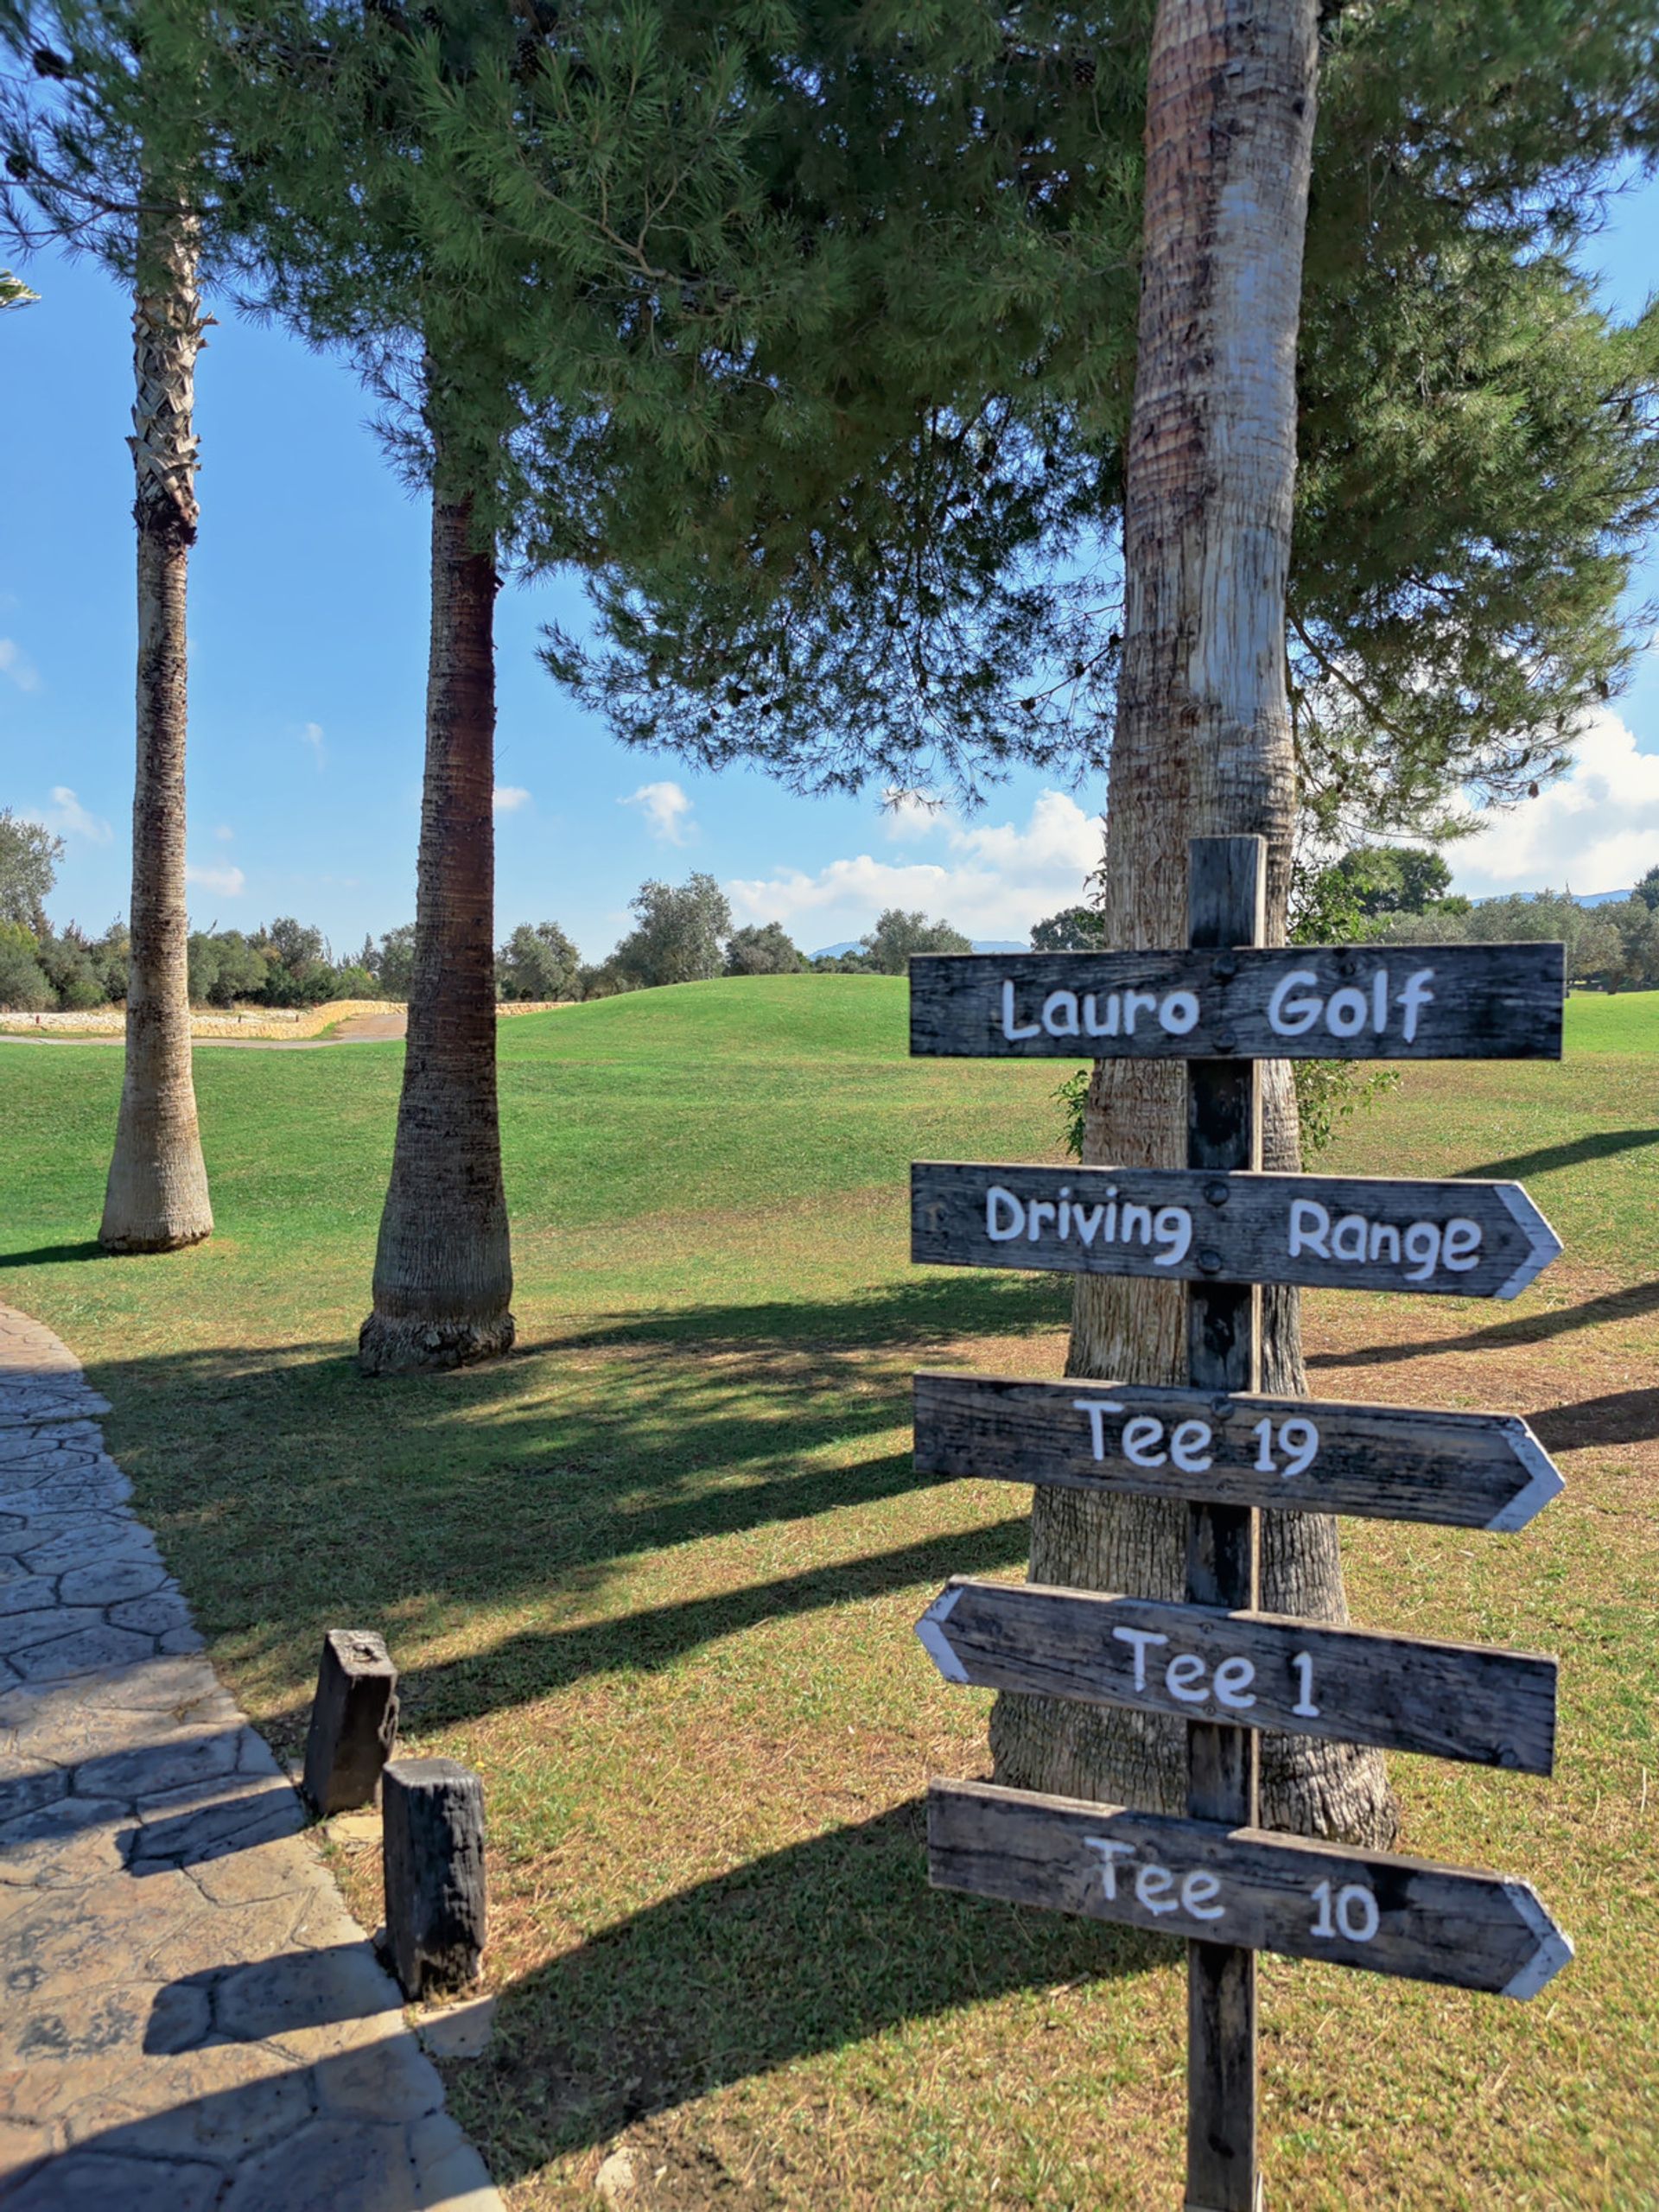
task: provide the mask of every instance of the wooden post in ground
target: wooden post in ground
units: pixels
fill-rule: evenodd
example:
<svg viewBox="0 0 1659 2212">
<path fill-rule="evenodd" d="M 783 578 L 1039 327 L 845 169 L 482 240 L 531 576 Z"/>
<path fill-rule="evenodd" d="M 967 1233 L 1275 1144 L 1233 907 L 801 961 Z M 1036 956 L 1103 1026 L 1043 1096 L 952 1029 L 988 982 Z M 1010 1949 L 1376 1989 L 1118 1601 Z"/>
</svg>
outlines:
<svg viewBox="0 0 1659 2212">
<path fill-rule="evenodd" d="M 1261 2202 L 1257 2145 L 1255 1957 L 1249 1948 L 1194 1940 L 1189 1942 L 1189 2020 L 1186 2212 L 1256 2212 Z M 1260 944 L 1264 919 L 1265 841 L 1247 836 L 1195 838 L 1189 846 L 1189 944 L 1217 951 L 1217 967 L 1224 968 L 1230 949 Z M 1257 1062 L 1213 1058 L 1188 1062 L 1188 1167 L 1198 1170 L 1249 1170 L 1260 1166 Z M 1257 1290 L 1248 1283 L 1197 1281 L 1189 1287 L 1188 1375 L 1194 1388 L 1226 1394 L 1258 1389 Z M 1258 1581 L 1257 1512 L 1246 1505 L 1190 1503 L 1185 1594 L 1188 1602 L 1226 1608 L 1255 1608 Z M 1257 1740 L 1254 1731 L 1207 1721 L 1188 1723 L 1188 1813 L 1192 1817 L 1253 1827 L 1257 1819 Z"/>
</svg>

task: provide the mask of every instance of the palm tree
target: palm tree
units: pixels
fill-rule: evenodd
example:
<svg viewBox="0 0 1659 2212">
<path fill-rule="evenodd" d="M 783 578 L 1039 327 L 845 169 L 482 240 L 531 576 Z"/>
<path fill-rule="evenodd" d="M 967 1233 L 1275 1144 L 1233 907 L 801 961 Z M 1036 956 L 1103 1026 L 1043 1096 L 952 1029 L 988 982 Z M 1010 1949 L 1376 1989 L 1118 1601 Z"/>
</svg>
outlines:
<svg viewBox="0 0 1659 2212">
<path fill-rule="evenodd" d="M 137 761 L 133 810 L 130 959 L 125 1017 L 126 1064 L 99 1242 L 112 1252 L 174 1249 L 207 1238 L 213 1226 L 193 1084 L 186 897 L 187 582 L 199 511 L 194 492 L 197 442 L 192 428 L 195 363 L 201 344 L 196 223 L 183 209 L 143 221 L 134 317 L 135 381 L 133 454 L 137 552 Z"/>
<path fill-rule="evenodd" d="M 200 173 L 173 142 L 190 128 L 190 78 L 154 54 L 151 7 L 112 8 L 60 0 L 45 8 L 0 0 L 0 42 L 30 64 L 44 97 L 14 91 L 0 109 L 8 185 L 3 212 L 10 229 L 32 244 L 48 237 L 94 255 L 134 286 L 134 515 L 137 537 L 137 645 L 130 938 L 124 1075 L 99 1241 L 112 1252 L 176 1249 L 205 1239 L 213 1228 L 193 1083 L 187 959 L 185 769 L 188 567 L 199 515 L 193 417 L 194 372 L 204 327 L 198 287 L 201 232 Z M 165 156 L 150 134 L 166 135 Z"/>
<path fill-rule="evenodd" d="M 1268 842 L 1268 939 L 1284 942 L 1295 809 L 1295 775 L 1285 679 L 1284 614 L 1296 454 L 1295 360 L 1313 118 L 1317 0 L 1160 0 L 1150 61 L 1140 340 L 1127 470 L 1124 661 L 1111 762 L 1106 866 L 1106 942 L 1127 949 L 1185 943 L 1187 839 L 1195 835 L 1262 835 Z M 1180 1811 L 1185 1783 L 1169 1726 L 1149 1717 L 1005 1694 L 993 1713 L 992 1741 L 999 1780 Z M 1185 1509 L 1150 1499 L 1090 1497 L 1039 1486 L 1033 1502 L 1030 1578 L 1178 1600 L 1184 1594 Z M 1371 1844 L 1392 1840 L 1396 1818 L 1379 1755 L 1346 1745 L 1267 1738 L 1262 1745 L 1262 1816 L 1272 1825 Z M 1068 1373 L 1164 1383 L 1185 1379 L 1185 1298 L 1181 1285 L 1085 1276 L 1077 1295 Z M 1117 1059 L 1096 1064 L 1085 1123 L 1084 1159 L 1127 1166 L 1185 1165 L 1185 1077 L 1179 1063 Z M 1262 1605 L 1332 1621 L 1347 1618 L 1334 1522 L 1323 1516 L 1263 1515 Z M 1264 1390 L 1306 1392 L 1295 1293 L 1263 1294 Z M 1265 1166 L 1299 1166 L 1294 1096 L 1283 1062 L 1262 1068 Z"/>
</svg>

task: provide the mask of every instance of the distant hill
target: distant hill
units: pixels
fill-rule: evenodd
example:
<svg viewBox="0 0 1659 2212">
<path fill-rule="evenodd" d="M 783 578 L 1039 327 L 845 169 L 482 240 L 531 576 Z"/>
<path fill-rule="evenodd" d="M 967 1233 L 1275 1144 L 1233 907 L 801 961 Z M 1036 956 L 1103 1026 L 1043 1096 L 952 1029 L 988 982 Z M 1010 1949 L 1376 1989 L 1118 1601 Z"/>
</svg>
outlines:
<svg viewBox="0 0 1659 2212">
<path fill-rule="evenodd" d="M 1029 950 L 1028 941 L 998 940 L 973 943 L 973 950 L 978 953 L 995 953 L 1022 952 Z M 861 949 L 860 940 L 844 940 L 817 950 L 807 957 L 812 959 L 836 957 Z"/>
</svg>

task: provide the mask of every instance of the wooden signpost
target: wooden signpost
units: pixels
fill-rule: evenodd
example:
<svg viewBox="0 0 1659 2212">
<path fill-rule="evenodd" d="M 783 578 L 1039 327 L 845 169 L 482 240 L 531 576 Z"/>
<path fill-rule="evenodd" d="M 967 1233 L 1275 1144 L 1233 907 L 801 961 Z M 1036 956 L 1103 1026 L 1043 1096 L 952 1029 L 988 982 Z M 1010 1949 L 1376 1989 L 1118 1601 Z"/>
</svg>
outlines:
<svg viewBox="0 0 1659 2212">
<path fill-rule="evenodd" d="M 1190 1283 L 1185 1387 L 921 1373 L 916 1376 L 917 1469 L 1183 1499 L 1188 1516 L 1185 1602 L 957 1580 L 927 1611 L 918 1632 L 948 1680 L 1185 1718 L 1189 1748 L 1185 1819 L 991 1787 L 934 1782 L 928 1807 L 931 1878 L 938 1885 L 1183 1936 L 1189 1944 L 1187 2212 L 1255 2212 L 1261 2201 L 1256 2142 L 1255 1953 L 1264 1949 L 1522 1998 L 1535 1994 L 1573 1951 L 1526 1883 L 1263 1832 L 1257 1825 L 1257 1732 L 1299 1732 L 1548 1774 L 1554 1752 L 1556 1662 L 1535 1655 L 1370 1633 L 1258 1610 L 1258 1510 L 1319 1510 L 1503 1530 L 1522 1528 L 1561 1489 L 1560 1478 L 1521 1420 L 1266 1397 L 1258 1391 L 1257 1306 L 1261 1282 L 1512 1298 L 1559 1252 L 1560 1243 L 1518 1185 L 1261 1174 L 1255 1061 L 1263 1058 L 1559 1057 L 1563 969 L 1560 946 L 1263 949 L 1260 839 L 1197 839 L 1191 847 L 1190 948 L 1181 952 L 917 958 L 912 964 L 912 1051 L 936 1054 L 1185 1057 L 1189 1062 L 1188 1167 L 1179 1171 L 919 1162 L 912 1170 L 912 1257 L 931 1263 L 1166 1276 Z"/>
<path fill-rule="evenodd" d="M 923 1618 L 917 1632 L 944 1677 L 976 1686 L 1110 1704 L 1173 1717 L 1286 1731 L 1547 1775 L 1553 1770 L 1557 1664 L 1553 1658 L 1487 1647 L 1431 1642 L 1253 1611 L 1229 1611 L 1063 1589 L 955 1579 Z"/>
<path fill-rule="evenodd" d="M 914 957 L 911 963 L 911 1048 L 913 1054 L 985 1057 L 1432 1058 L 1560 1057 L 1565 950 L 1554 943 L 1430 947 L 1209 948 L 1163 952 Z"/>
<path fill-rule="evenodd" d="M 1562 1477 L 1520 1416 L 1320 1402 L 1123 1383 L 1056 1382 L 924 1370 L 914 1375 L 915 1465 L 918 1472 L 1165 1497 L 1508 1531 L 1522 1529 L 1563 1489 Z"/>
<path fill-rule="evenodd" d="M 1511 1299 L 1560 1253 L 1560 1241 L 1518 1183 L 1444 1182 L 1258 1173 L 920 1162 L 912 1165 L 912 1259 L 928 1263 L 1140 1275 Z"/>
</svg>

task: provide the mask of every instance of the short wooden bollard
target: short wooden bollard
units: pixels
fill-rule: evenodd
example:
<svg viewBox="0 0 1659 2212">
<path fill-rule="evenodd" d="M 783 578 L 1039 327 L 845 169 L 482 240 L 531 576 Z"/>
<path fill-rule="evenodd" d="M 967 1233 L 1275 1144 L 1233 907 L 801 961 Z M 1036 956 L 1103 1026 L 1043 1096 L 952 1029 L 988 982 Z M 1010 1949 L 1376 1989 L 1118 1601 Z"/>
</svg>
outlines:
<svg viewBox="0 0 1659 2212">
<path fill-rule="evenodd" d="M 332 1630 L 326 1634 L 308 1735 L 302 1787 L 305 1798 L 321 1817 L 372 1805 L 378 1791 L 382 1772 L 395 1745 L 397 1719 L 397 1670 L 381 1636 L 365 1630 Z"/>
<path fill-rule="evenodd" d="M 408 1997 L 467 1986 L 478 1978 L 486 1927 L 483 1791 L 480 1776 L 451 1759 L 397 1760 L 385 1768 L 383 1800 L 383 1853 L 386 1948 L 397 1977 Z"/>
</svg>

